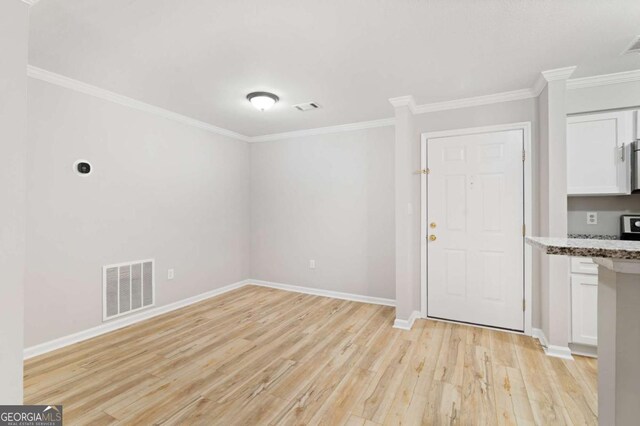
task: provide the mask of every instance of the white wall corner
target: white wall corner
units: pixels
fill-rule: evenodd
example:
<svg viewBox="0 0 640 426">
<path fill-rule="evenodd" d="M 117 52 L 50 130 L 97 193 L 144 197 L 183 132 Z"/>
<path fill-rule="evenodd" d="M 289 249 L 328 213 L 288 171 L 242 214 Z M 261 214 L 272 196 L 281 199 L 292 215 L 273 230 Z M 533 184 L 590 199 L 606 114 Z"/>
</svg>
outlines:
<svg viewBox="0 0 640 426">
<path fill-rule="evenodd" d="M 416 310 L 414 310 L 411 314 L 408 319 L 404 320 L 404 319 L 397 318 L 395 319 L 393 327 L 398 329 L 407 330 L 411 330 L 416 319 L 420 318 L 420 312 Z"/>
<path fill-rule="evenodd" d="M 414 99 L 412 95 L 403 96 L 391 98 L 390 97 L 389 102 L 396 108 L 405 106 L 409 107 L 410 111 L 414 114 L 416 113 L 416 104 Z"/>
<path fill-rule="evenodd" d="M 39 0 L 21 0 L 25 3 L 31 6 L 35 5 Z"/>
<path fill-rule="evenodd" d="M 561 80 L 567 80 L 572 75 L 576 68 L 576 66 L 572 66 L 544 71 L 541 73 L 543 77 L 547 82 Z"/>
<path fill-rule="evenodd" d="M 544 350 L 546 355 L 548 356 L 565 359 L 572 360 L 574 359 L 572 355 L 571 349 L 569 347 L 565 347 L 553 345 L 549 345 L 548 341 L 543 331 L 537 328 L 532 328 L 532 337 L 537 338 Z"/>
</svg>

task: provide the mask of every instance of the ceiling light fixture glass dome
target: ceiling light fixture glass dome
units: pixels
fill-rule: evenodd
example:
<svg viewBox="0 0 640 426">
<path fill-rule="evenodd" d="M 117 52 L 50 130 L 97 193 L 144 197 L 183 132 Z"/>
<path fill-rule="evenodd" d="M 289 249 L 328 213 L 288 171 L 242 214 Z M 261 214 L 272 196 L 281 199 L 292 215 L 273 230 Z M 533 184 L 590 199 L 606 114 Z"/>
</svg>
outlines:
<svg viewBox="0 0 640 426">
<path fill-rule="evenodd" d="M 247 95 L 247 98 L 255 108 L 261 111 L 264 111 L 270 108 L 279 101 L 279 97 L 274 94 L 267 92 L 254 92 Z"/>
</svg>

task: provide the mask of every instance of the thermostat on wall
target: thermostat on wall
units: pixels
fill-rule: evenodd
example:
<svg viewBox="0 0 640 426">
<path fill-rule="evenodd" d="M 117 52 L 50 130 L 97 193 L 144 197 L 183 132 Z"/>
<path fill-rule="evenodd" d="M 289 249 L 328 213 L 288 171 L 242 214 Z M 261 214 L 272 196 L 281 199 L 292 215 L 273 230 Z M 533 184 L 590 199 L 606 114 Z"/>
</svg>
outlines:
<svg viewBox="0 0 640 426">
<path fill-rule="evenodd" d="M 73 170 L 77 173 L 85 176 L 90 174 L 92 170 L 92 166 L 91 165 L 88 161 L 84 160 L 78 160 L 74 163 Z"/>
</svg>

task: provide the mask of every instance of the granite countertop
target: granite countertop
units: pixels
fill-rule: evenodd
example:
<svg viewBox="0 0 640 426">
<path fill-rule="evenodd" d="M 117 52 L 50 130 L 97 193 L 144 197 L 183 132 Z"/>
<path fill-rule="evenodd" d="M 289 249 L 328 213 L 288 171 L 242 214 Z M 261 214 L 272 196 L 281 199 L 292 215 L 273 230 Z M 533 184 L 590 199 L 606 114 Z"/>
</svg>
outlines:
<svg viewBox="0 0 640 426">
<path fill-rule="evenodd" d="M 603 240 L 599 239 L 552 238 L 548 237 L 526 237 L 526 242 L 531 245 L 536 247 L 548 254 L 555 255 L 563 255 L 583 257 L 640 260 L 640 241 Z"/>
<path fill-rule="evenodd" d="M 620 238 L 616 235 L 606 235 L 584 234 L 568 234 L 568 238 L 573 239 L 590 239 L 611 240 L 617 240 Z"/>
</svg>

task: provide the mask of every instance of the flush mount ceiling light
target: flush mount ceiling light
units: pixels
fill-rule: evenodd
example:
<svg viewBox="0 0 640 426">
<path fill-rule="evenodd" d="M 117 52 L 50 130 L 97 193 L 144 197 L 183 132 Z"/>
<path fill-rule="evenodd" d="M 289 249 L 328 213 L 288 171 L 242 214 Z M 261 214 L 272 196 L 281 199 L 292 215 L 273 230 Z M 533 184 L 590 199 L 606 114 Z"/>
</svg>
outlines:
<svg viewBox="0 0 640 426">
<path fill-rule="evenodd" d="M 261 111 L 264 111 L 272 107 L 275 103 L 279 101 L 279 97 L 274 94 L 267 92 L 254 92 L 247 95 L 247 98 L 251 103 L 254 107 Z"/>
</svg>

